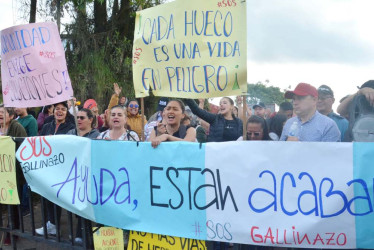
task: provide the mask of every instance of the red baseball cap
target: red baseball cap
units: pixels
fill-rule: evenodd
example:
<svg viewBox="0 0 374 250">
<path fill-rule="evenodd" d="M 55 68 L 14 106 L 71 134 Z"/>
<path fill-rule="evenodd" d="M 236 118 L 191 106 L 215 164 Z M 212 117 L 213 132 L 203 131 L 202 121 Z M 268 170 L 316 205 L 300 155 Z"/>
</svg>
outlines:
<svg viewBox="0 0 374 250">
<path fill-rule="evenodd" d="M 313 86 L 309 84 L 305 83 L 299 83 L 296 87 L 294 91 L 287 91 L 285 94 L 285 98 L 288 99 L 292 99 L 294 95 L 302 96 L 306 96 L 310 95 L 314 97 L 318 97 L 318 93 L 317 89 Z"/>
<path fill-rule="evenodd" d="M 97 104 L 95 100 L 93 99 L 90 99 L 86 100 L 83 106 L 84 108 L 91 109 L 98 106 L 97 105 Z"/>
</svg>

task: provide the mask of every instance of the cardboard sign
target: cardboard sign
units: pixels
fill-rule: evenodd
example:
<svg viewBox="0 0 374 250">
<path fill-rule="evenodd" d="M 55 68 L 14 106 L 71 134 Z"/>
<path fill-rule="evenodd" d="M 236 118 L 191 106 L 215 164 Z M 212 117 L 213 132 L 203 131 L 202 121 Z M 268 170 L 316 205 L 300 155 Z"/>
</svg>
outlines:
<svg viewBox="0 0 374 250">
<path fill-rule="evenodd" d="M 161 96 L 191 98 L 203 98 L 234 95 L 239 95 L 247 92 L 246 39 L 246 2 L 238 0 L 210 0 L 206 1 L 192 0 L 178 0 L 170 3 L 164 4 L 137 12 L 134 35 L 133 56 L 133 78 L 136 97 L 148 96 L 149 89 L 152 89 L 154 95 Z"/>
<path fill-rule="evenodd" d="M 13 205 L 20 204 L 17 187 L 16 176 L 15 144 L 10 137 L 0 136 L 0 204 L 9 204 Z"/>
<path fill-rule="evenodd" d="M 1 61 L 2 93 L 5 107 L 37 107 L 56 103 L 68 100 L 73 96 L 73 91 L 67 69 L 64 51 L 56 24 L 52 23 L 32 23 L 34 24 L 21 25 L 8 28 L 1 31 Z"/>
<path fill-rule="evenodd" d="M 273 246 L 317 248 L 374 248 L 374 227 L 373 181 L 374 143 L 314 143 L 266 142 L 250 141 L 200 144 L 185 142 L 163 142 L 155 149 L 147 142 L 142 143 L 123 141 L 90 140 L 86 138 L 64 135 L 60 136 L 26 138 L 17 153 L 25 176 L 32 190 L 70 211 L 99 223 L 125 229 L 190 239 Z"/>
<path fill-rule="evenodd" d="M 162 250 L 205 250 L 207 249 L 205 241 L 193 239 L 189 239 L 170 236 L 160 235 L 149 233 L 130 231 L 130 235 L 127 250 L 155 249 Z"/>
<path fill-rule="evenodd" d="M 97 250 L 123 250 L 124 248 L 123 231 L 124 230 L 111 227 L 101 227 L 101 228 L 97 230 L 94 234 L 94 249 Z M 93 229 L 94 231 L 98 228 L 94 227 Z"/>
</svg>

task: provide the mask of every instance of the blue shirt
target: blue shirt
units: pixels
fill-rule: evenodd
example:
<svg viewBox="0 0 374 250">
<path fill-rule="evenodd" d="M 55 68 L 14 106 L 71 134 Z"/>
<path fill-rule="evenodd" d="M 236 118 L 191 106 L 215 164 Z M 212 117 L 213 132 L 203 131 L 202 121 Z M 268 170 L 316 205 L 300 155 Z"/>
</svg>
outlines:
<svg viewBox="0 0 374 250">
<path fill-rule="evenodd" d="M 296 121 L 298 126 L 298 135 L 299 141 L 305 141 L 314 142 L 318 141 L 325 142 L 337 142 L 341 141 L 341 137 L 340 132 L 336 124 L 333 120 L 326 116 L 321 114 L 317 110 L 314 115 L 307 121 L 303 123 L 302 122 L 299 117 L 293 117 L 288 119 L 283 129 L 282 134 L 280 140 L 282 141 L 286 141 L 288 136 L 291 125 Z"/>
<path fill-rule="evenodd" d="M 327 116 L 334 120 L 337 125 L 339 130 L 341 134 L 341 141 L 345 140 L 344 139 L 345 134 L 348 128 L 349 124 L 348 120 L 341 116 L 333 112 L 332 112 L 327 115 Z"/>
</svg>

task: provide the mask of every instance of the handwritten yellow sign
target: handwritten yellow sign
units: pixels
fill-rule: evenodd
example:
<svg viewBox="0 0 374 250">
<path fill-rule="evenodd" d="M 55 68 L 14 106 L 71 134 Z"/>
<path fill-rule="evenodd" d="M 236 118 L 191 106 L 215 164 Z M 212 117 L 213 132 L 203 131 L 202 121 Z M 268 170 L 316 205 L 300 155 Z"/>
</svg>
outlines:
<svg viewBox="0 0 374 250">
<path fill-rule="evenodd" d="M 247 55 L 246 48 L 246 0 L 208 0 L 204 1 L 196 0 L 178 0 L 162 5 L 137 12 L 134 35 L 133 56 L 133 78 L 136 97 L 148 96 L 148 92 L 151 88 L 154 95 L 161 96 L 191 98 L 203 98 L 233 95 L 239 95 L 247 92 L 246 59 Z"/>
<path fill-rule="evenodd" d="M 201 240 L 182 238 L 172 236 L 168 236 L 142 232 L 130 231 L 130 235 L 127 250 L 155 249 L 162 250 L 207 250 L 206 246 L 205 241 Z"/>
<path fill-rule="evenodd" d="M 102 227 L 94 233 L 94 246 L 95 250 L 123 250 L 124 248 L 123 231 L 124 230 L 111 227 Z M 93 229 L 96 230 L 96 228 Z"/>
<path fill-rule="evenodd" d="M 0 136 L 0 203 L 5 204 L 10 204 L 14 205 L 16 204 L 20 204 L 17 187 L 16 174 L 15 148 L 15 144 L 11 138 L 4 136 Z"/>
</svg>

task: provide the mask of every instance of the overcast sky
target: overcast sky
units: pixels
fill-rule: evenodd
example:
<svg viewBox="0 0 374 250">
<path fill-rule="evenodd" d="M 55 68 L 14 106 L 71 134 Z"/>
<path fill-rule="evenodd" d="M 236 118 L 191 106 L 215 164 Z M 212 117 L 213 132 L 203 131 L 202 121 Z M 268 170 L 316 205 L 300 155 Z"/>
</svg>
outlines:
<svg viewBox="0 0 374 250">
<path fill-rule="evenodd" d="M 358 86 L 370 79 L 374 79 L 374 17 L 373 13 L 374 7 L 374 0 L 247 0 L 248 72 L 248 82 L 253 83 L 269 80 L 270 84 L 284 89 L 291 85 L 292 90 L 299 82 L 307 82 L 317 87 L 323 84 L 329 85 L 333 89 L 338 100 L 347 94 L 355 92 Z M 19 20 L 15 20 L 16 12 L 16 0 L 0 0 L 0 30 L 15 24 L 20 24 Z"/>
<path fill-rule="evenodd" d="M 329 85 L 335 91 L 335 95 L 338 100 L 344 96 L 357 90 L 356 86 L 360 85 L 370 79 L 374 79 L 374 34 L 373 30 L 374 20 L 374 1 L 369 0 L 247 0 L 248 62 L 248 81 L 252 83 L 260 81 L 270 80 L 270 84 L 286 89 L 290 84 L 292 89 L 300 82 L 307 82 L 317 87 L 323 84 Z"/>
</svg>

